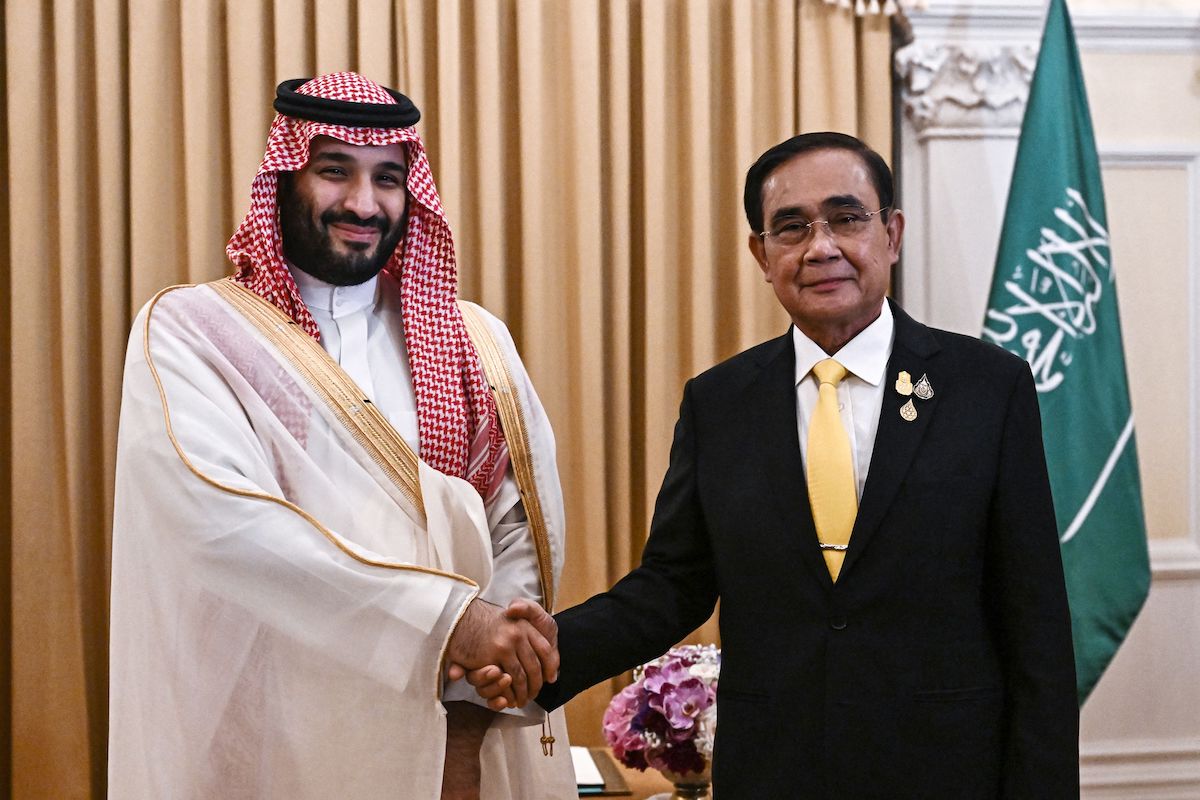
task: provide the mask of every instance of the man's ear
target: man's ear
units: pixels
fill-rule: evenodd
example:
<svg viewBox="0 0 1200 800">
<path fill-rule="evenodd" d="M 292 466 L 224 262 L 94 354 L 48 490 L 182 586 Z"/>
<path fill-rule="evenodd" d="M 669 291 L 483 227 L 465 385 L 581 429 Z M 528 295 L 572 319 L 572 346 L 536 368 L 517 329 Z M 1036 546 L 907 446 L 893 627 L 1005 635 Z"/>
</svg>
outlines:
<svg viewBox="0 0 1200 800">
<path fill-rule="evenodd" d="M 770 280 L 768 265 L 765 252 L 765 242 L 762 236 L 751 232 L 748 238 L 748 245 L 751 252 L 763 273 L 766 280 L 769 284 Z"/>
<path fill-rule="evenodd" d="M 895 209 L 890 212 L 887 227 L 890 259 L 893 265 L 898 261 L 900 254 L 903 234 L 905 226 L 905 218 L 903 212 L 899 209 Z"/>
</svg>

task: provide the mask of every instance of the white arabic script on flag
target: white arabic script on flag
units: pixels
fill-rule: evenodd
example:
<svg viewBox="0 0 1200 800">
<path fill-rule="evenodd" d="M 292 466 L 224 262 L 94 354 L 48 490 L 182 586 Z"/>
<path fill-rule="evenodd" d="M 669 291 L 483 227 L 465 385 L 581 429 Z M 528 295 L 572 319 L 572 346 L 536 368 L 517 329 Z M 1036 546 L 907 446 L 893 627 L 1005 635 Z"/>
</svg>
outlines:
<svg viewBox="0 0 1200 800">
<path fill-rule="evenodd" d="M 1045 393 L 1057 388 L 1071 362 L 1071 348 L 1063 343 L 1086 338 L 1096 330 L 1095 307 L 1103 295 L 1103 287 L 1113 280 L 1108 231 L 1091 215 L 1080 191 L 1067 187 L 1065 206 L 1053 209 L 1059 225 L 1054 228 L 1041 227 L 1038 248 L 1025 250 L 1028 261 L 1017 264 L 1003 285 L 1011 301 L 1005 308 L 988 308 L 983 333 L 987 338 L 1026 359 L 1031 366 L 1038 392 Z M 1016 339 L 1021 350 L 1010 345 Z"/>
</svg>

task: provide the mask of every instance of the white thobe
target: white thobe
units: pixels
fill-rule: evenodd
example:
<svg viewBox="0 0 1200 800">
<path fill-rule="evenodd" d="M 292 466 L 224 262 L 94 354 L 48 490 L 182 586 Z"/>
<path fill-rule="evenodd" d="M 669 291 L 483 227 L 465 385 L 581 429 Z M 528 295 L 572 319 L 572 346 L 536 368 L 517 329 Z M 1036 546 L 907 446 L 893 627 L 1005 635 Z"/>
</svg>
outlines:
<svg viewBox="0 0 1200 800">
<path fill-rule="evenodd" d="M 211 285 L 165 291 L 137 315 L 127 357 L 118 447 L 112 565 L 109 793 L 113 797 L 435 798 L 439 790 L 445 731 L 438 666 L 456 621 L 478 586 L 494 591 L 495 531 L 487 517 L 507 514 L 517 503 L 487 512 L 472 486 L 417 462 L 424 510 L 405 498 L 405 488 L 338 414 L 354 411 L 333 401 L 312 357 L 294 358 L 272 338 L 277 330 L 292 345 L 312 343 L 282 324 L 258 326 Z M 542 757 L 538 726 L 493 725 L 483 743 L 484 796 L 507 800 L 574 796 L 569 760 Z M 562 506 L 549 424 L 503 325 L 485 313 L 526 410 L 538 491 L 546 515 L 553 571 L 561 569 Z M 379 297 L 386 314 L 391 294 Z M 376 375 L 366 376 L 380 397 Z"/>
<path fill-rule="evenodd" d="M 385 271 L 365 283 L 347 287 L 333 286 L 292 267 L 292 272 L 303 299 L 320 330 L 322 346 L 376 405 L 414 452 L 420 452 L 415 396 L 404 339 L 398 281 Z M 516 596 L 541 601 L 535 546 L 521 505 L 518 489 L 510 467 L 495 497 L 485 508 L 492 537 L 495 572 L 491 582 L 480 595 L 488 601 L 503 605 Z"/>
</svg>

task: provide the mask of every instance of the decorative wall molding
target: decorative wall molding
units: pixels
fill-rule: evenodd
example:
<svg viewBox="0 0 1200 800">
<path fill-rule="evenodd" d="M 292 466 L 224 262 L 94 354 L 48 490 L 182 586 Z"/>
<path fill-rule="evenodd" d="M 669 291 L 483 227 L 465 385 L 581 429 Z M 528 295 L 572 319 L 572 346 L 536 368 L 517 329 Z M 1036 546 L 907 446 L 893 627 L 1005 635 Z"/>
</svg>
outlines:
<svg viewBox="0 0 1200 800">
<path fill-rule="evenodd" d="M 1200 546 L 1189 539 L 1158 539 L 1150 541 L 1150 551 L 1152 575 L 1152 581 L 1200 581 Z"/>
<path fill-rule="evenodd" d="M 927 9 L 906 11 L 916 41 L 957 41 L 1037 44 L 1044 21 L 1045 0 L 935 0 Z M 1080 50 L 1104 52 L 1200 52 L 1200 12 L 1137 9 L 1131 4 L 1130 10 L 1071 9 L 1071 17 Z"/>
<path fill-rule="evenodd" d="M 1162 741 L 1119 741 L 1084 744 L 1081 753 L 1081 785 L 1084 798 L 1137 798 L 1147 800 L 1155 798 L 1191 798 L 1200 796 L 1200 740 L 1166 740 Z"/>
<path fill-rule="evenodd" d="M 1187 333 L 1190 365 L 1200 364 L 1200 151 L 1193 146 L 1162 146 L 1151 149 L 1140 147 L 1108 147 L 1100 145 L 1099 153 L 1102 169 L 1162 169 L 1183 171 L 1187 176 L 1188 206 L 1184 211 L 1189 222 L 1186 257 L 1190 282 L 1189 291 L 1191 312 Z M 1193 366 L 1189 388 L 1190 406 L 1186 434 L 1189 443 L 1187 464 L 1183 466 L 1190 477 L 1189 528 L 1182 537 L 1150 540 L 1152 576 L 1154 581 L 1200 580 L 1200 370 Z"/>
<path fill-rule="evenodd" d="M 920 138 L 956 131 L 986 136 L 1014 136 L 1018 133 L 1036 61 L 1036 50 L 1030 45 L 981 47 L 944 43 L 929 43 L 918 41 L 899 50 L 895 56 L 895 67 L 901 84 L 904 109 Z"/>
<path fill-rule="evenodd" d="M 935 324 L 969 333 L 977 331 L 976 297 L 987 294 L 994 252 L 981 243 L 995 240 L 1004 206 L 1015 147 L 1048 0 L 932 0 L 928 9 L 907 11 L 914 42 L 897 53 L 894 65 L 904 113 L 900 127 L 901 191 L 912 220 L 900 282 L 907 306 Z M 1187 474 L 1186 513 L 1172 515 L 1172 528 L 1150 541 L 1152 584 L 1149 599 L 1130 636 L 1085 710 L 1080 770 L 1083 800 L 1183 800 L 1200 798 L 1200 721 L 1195 714 L 1200 694 L 1194 679 L 1196 646 L 1200 639 L 1200 385 L 1200 273 L 1200 145 L 1193 130 L 1175 116 L 1169 129 L 1150 115 L 1109 128 L 1113 140 L 1097 142 L 1103 170 L 1164 170 L 1187 176 L 1186 283 L 1180 283 L 1172 256 L 1172 291 L 1186 292 L 1190 311 L 1186 328 L 1170 334 L 1188 338 L 1185 362 L 1191 385 L 1173 385 L 1173 391 L 1188 391 L 1187 418 L 1170 421 L 1178 436 L 1169 464 L 1155 464 L 1153 469 Z M 1085 53 L 1125 53 L 1129 64 L 1143 54 L 1189 53 L 1188 59 L 1162 60 L 1163 70 L 1178 67 L 1194 78 L 1196 55 L 1200 55 L 1200 10 L 1159 11 L 1135 8 L 1144 0 L 1121 0 L 1130 10 L 1084 9 L 1077 0 L 1069 0 L 1079 50 Z M 1154 264 L 1140 264 L 1136 272 L 1141 280 L 1154 280 Z M 1157 91 L 1128 80 L 1128 92 Z M 1106 68 L 1119 70 L 1120 59 L 1106 59 Z M 1194 101 L 1190 92 L 1180 102 Z"/>
<path fill-rule="evenodd" d="M 901 84 L 904 110 L 921 141 L 930 138 L 1011 138 L 1017 136 L 1036 60 L 1045 9 L 1044 0 L 951 0 L 907 13 L 915 41 L 895 53 L 894 69 Z M 1139 53 L 1200 53 L 1200 12 L 1136 11 L 1084 11 L 1071 14 L 1078 44 L 1083 51 Z"/>
</svg>

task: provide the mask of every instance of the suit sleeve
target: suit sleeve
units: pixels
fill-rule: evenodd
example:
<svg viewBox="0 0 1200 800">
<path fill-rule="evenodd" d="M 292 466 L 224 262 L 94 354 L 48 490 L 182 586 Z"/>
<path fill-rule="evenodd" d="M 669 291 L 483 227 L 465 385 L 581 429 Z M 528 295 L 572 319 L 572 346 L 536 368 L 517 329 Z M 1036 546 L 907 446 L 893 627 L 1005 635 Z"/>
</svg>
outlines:
<svg viewBox="0 0 1200 800">
<path fill-rule="evenodd" d="M 1075 798 L 1079 792 L 1078 749 L 1079 720 L 1070 621 L 1055 515 L 1044 454 L 1037 396 L 1028 366 L 1023 364 L 1007 409 L 988 542 L 988 594 L 1005 673 L 1006 699 L 1001 798 Z"/>
<path fill-rule="evenodd" d="M 658 656 L 704 622 L 713 611 L 718 592 L 708 535 L 697 491 L 697 434 L 693 410 L 693 383 L 686 385 L 673 441 L 668 469 L 657 499 L 651 529 L 641 564 L 609 590 L 557 615 L 561 664 L 559 682 L 545 686 L 537 699 L 542 708 L 553 709 L 588 687 Z"/>
</svg>

